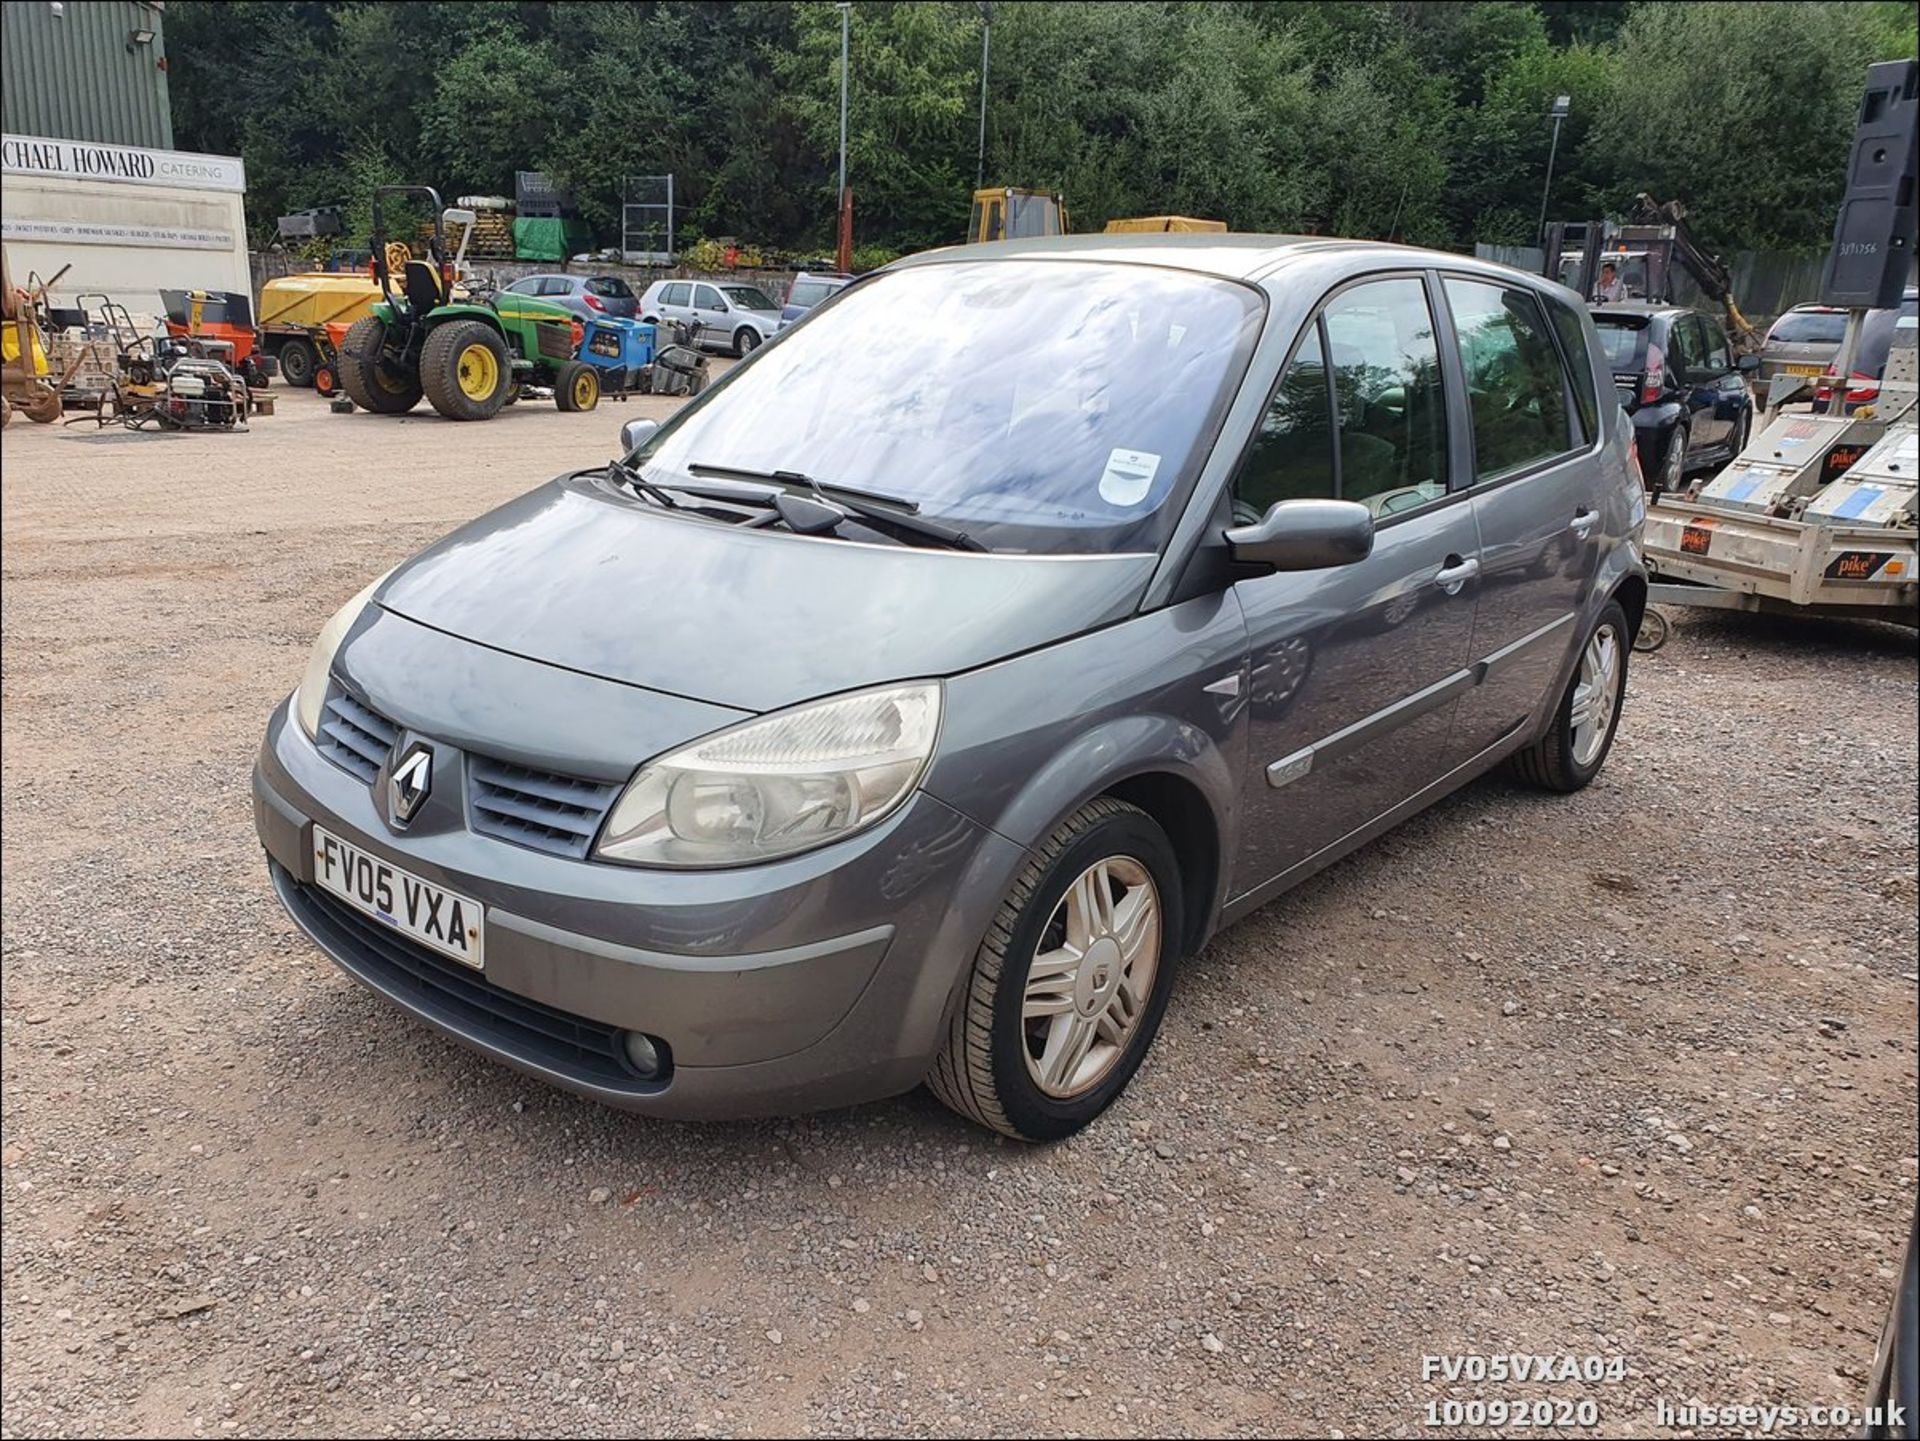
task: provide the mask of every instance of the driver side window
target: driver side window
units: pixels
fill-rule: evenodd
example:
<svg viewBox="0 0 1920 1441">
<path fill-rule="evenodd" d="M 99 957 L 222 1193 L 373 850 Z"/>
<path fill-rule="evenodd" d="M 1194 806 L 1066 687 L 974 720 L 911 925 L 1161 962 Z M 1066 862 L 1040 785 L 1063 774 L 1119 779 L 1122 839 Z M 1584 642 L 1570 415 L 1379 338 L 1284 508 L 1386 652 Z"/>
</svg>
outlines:
<svg viewBox="0 0 1920 1441">
<path fill-rule="evenodd" d="M 1411 276 L 1360 283 L 1337 294 L 1315 319 L 1269 404 L 1261 428 L 1235 477 L 1232 500 L 1236 523 L 1254 521 L 1277 501 L 1296 498 L 1339 498 L 1363 502 L 1381 519 L 1441 500 L 1447 490 L 1448 455 L 1445 404 L 1433 321 L 1422 281 Z"/>
</svg>

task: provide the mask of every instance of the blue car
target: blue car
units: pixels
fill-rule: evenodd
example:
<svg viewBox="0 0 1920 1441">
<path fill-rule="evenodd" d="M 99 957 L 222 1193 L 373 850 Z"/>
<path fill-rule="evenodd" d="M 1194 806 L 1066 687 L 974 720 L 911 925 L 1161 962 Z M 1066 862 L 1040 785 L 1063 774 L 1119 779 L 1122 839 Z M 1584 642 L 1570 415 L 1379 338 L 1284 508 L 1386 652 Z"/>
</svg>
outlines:
<svg viewBox="0 0 1920 1441">
<path fill-rule="evenodd" d="M 1759 366 L 1758 356 L 1735 357 L 1718 318 L 1675 306 L 1642 302 L 1594 306 L 1592 316 L 1623 406 L 1633 420 L 1637 451 L 1651 492 L 1680 491 L 1687 475 L 1729 462 L 1744 449 L 1752 427 L 1754 407 L 1746 376 Z"/>
<path fill-rule="evenodd" d="M 802 272 L 797 275 L 782 308 L 779 325 L 783 329 L 800 319 L 810 310 L 852 282 L 854 276 L 836 272 L 813 273 Z"/>
</svg>

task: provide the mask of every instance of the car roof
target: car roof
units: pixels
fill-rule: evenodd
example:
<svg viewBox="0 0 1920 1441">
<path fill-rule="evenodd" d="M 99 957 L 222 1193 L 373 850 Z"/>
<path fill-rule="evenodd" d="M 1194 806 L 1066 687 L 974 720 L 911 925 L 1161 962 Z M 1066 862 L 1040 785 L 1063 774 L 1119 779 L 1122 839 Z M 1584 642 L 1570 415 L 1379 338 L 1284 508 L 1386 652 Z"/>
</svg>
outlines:
<svg viewBox="0 0 1920 1441">
<path fill-rule="evenodd" d="M 1032 259 L 1069 259 L 1158 266 L 1253 282 L 1300 261 L 1350 256 L 1370 258 L 1385 267 L 1440 268 L 1509 280 L 1520 276 L 1544 290 L 1562 290 L 1555 282 L 1514 268 L 1466 255 L 1389 242 L 1330 237 L 1232 232 L 1151 232 L 1077 235 L 966 244 L 921 252 L 894 262 L 888 269 L 957 262 Z"/>
</svg>

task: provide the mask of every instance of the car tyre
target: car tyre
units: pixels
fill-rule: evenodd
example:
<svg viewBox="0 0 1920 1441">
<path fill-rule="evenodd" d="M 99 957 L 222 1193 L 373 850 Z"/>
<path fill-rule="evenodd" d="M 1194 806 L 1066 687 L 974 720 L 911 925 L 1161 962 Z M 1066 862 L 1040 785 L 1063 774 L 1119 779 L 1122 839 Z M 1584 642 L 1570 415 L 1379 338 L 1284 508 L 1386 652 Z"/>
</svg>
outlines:
<svg viewBox="0 0 1920 1441">
<path fill-rule="evenodd" d="M 316 349 L 308 339 L 296 337 L 286 341 L 277 354 L 282 377 L 287 385 L 299 388 L 311 388 L 314 384 L 315 373 L 319 363 Z"/>
<path fill-rule="evenodd" d="M 1616 736 L 1633 636 L 1620 601 L 1610 598 L 1583 643 L 1575 670 L 1544 734 L 1512 758 L 1511 767 L 1519 777 L 1550 792 L 1571 793 L 1586 787 L 1602 769 Z"/>
<path fill-rule="evenodd" d="M 378 414 L 401 414 L 413 409 L 423 394 L 418 376 L 393 367 L 382 358 L 386 332 L 385 323 L 375 315 L 354 322 L 345 335 L 336 358 L 339 385 L 354 405 Z"/>
<path fill-rule="evenodd" d="M 1164 1014 L 1183 937 L 1183 895 L 1177 858 L 1163 829 L 1144 810 L 1103 796 L 1079 808 L 1048 837 L 1014 883 L 977 951 L 927 1084 L 936 1096 L 957 1113 L 1010 1137 L 1038 1142 L 1060 1139 L 1085 1127 L 1120 1094 L 1144 1058 Z"/>
<path fill-rule="evenodd" d="M 761 339 L 757 332 L 748 327 L 742 326 L 734 335 L 733 344 L 736 355 L 743 360 L 747 358 L 761 345 Z"/>
</svg>

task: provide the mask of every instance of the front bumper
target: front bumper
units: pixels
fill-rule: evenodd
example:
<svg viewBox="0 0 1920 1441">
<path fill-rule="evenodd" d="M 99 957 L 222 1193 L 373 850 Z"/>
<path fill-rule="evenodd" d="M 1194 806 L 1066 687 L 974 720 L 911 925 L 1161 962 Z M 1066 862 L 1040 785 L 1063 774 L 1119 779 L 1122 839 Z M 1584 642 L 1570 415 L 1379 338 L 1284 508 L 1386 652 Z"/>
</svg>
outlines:
<svg viewBox="0 0 1920 1441">
<path fill-rule="evenodd" d="M 948 1002 L 1026 852 L 923 793 L 873 830 L 815 852 L 762 866 L 700 873 L 647 871 L 550 855 L 457 827 L 417 836 L 391 827 L 375 807 L 372 788 L 318 754 L 282 705 L 270 722 L 253 777 L 255 819 L 277 893 L 294 921 L 354 979 L 465 1044 L 539 1078 L 621 1107 L 669 1117 L 706 1118 L 798 1112 L 874 1099 L 909 1089 L 922 1079 L 938 1049 Z M 485 976 L 436 957 L 313 886 L 312 829 L 316 822 L 397 865 L 479 900 L 486 906 Z M 665 1041 L 674 1063 L 664 1080 L 641 1078 L 620 1061 L 620 1032 L 634 1029 Z M 458 780 L 461 754 L 450 749 L 435 758 L 436 774 Z"/>
</svg>

